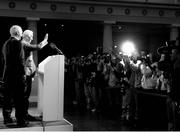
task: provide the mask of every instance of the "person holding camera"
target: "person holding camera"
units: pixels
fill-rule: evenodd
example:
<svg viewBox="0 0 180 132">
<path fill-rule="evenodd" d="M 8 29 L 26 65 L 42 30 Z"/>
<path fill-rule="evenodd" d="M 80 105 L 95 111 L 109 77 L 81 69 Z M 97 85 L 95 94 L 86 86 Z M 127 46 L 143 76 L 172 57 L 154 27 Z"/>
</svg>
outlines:
<svg viewBox="0 0 180 132">
<path fill-rule="evenodd" d="M 179 122 L 178 119 L 180 116 L 178 113 L 180 112 L 180 110 L 178 109 L 180 105 L 180 99 L 179 95 L 180 89 L 179 90 L 180 82 L 179 80 L 180 76 L 180 49 L 179 40 L 175 40 L 173 41 L 168 41 L 170 42 L 166 43 L 166 46 L 163 46 L 158 49 L 158 53 L 162 55 L 160 56 L 163 56 L 163 60 L 162 58 L 158 64 L 160 69 L 161 70 L 166 74 L 164 74 L 167 79 L 169 79 L 170 83 L 170 90 L 166 91 L 168 92 L 167 101 L 167 110 L 168 126 L 168 130 L 174 131 L 172 130 L 180 130 L 178 122 Z"/>
<path fill-rule="evenodd" d="M 171 125 L 170 123 L 169 129 L 172 130 L 172 129 L 175 130 L 180 130 L 180 124 L 179 122 L 180 116 L 179 112 L 180 114 L 180 95 L 179 97 L 180 90 L 179 85 L 180 87 L 180 79 L 179 81 L 180 75 L 180 46 L 178 41 L 180 40 L 177 40 L 175 47 L 175 49 L 172 49 L 172 52 L 171 59 L 173 63 L 172 72 L 172 84 L 169 96 L 170 96 L 170 100 L 172 101 L 171 104 L 172 109 L 171 112 L 172 112 L 171 114 L 171 118 L 170 118 L 173 123 L 172 127 L 171 129 Z"/>
</svg>

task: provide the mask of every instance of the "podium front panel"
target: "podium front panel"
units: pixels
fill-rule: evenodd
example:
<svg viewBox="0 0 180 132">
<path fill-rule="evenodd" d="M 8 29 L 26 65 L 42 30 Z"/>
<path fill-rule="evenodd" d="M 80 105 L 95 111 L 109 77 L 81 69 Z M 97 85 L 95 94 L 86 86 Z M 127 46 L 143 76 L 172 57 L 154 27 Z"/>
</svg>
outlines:
<svg viewBox="0 0 180 132">
<path fill-rule="evenodd" d="M 57 55 L 55 56 L 50 56 L 41 63 L 40 64 L 41 70 L 40 68 L 39 79 L 39 99 L 38 106 L 40 111 L 42 111 L 43 119 L 43 121 L 49 121 L 62 120 L 63 118 L 64 97 L 64 56 L 62 55 Z"/>
</svg>

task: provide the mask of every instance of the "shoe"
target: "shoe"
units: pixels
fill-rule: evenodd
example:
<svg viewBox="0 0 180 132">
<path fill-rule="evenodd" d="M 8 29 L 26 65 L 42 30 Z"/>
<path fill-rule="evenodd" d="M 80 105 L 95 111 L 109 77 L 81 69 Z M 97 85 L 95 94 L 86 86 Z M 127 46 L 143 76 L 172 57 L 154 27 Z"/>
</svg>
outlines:
<svg viewBox="0 0 180 132">
<path fill-rule="evenodd" d="M 26 117 L 28 121 L 42 121 L 42 119 L 38 117 L 35 117 L 29 114 L 28 113 Z"/>
<path fill-rule="evenodd" d="M 29 123 L 28 121 L 18 121 L 17 123 L 17 127 L 27 127 Z"/>
<path fill-rule="evenodd" d="M 12 118 L 8 117 L 10 118 L 4 118 L 4 123 L 5 125 L 10 124 L 12 124 L 14 122 Z"/>
</svg>

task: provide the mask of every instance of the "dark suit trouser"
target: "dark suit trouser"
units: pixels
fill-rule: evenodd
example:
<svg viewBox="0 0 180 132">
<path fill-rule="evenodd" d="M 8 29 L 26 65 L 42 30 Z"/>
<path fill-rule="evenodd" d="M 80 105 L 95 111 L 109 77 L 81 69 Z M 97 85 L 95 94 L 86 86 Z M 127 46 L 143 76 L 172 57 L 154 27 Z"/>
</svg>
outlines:
<svg viewBox="0 0 180 132">
<path fill-rule="evenodd" d="M 25 121 L 25 110 L 24 93 L 25 87 L 24 78 L 22 77 L 11 77 L 11 76 L 5 81 L 4 90 L 4 96 L 3 111 L 3 115 L 4 119 L 7 118 L 11 116 L 12 108 L 12 101 L 13 99 L 15 110 L 15 116 L 17 120 L 17 122 L 21 122 Z"/>
<path fill-rule="evenodd" d="M 31 92 L 32 81 L 32 77 L 31 76 L 27 76 L 26 78 L 26 82 L 25 93 L 24 99 L 25 103 L 25 113 L 27 116 L 28 112 L 29 104 L 29 99 Z"/>
</svg>

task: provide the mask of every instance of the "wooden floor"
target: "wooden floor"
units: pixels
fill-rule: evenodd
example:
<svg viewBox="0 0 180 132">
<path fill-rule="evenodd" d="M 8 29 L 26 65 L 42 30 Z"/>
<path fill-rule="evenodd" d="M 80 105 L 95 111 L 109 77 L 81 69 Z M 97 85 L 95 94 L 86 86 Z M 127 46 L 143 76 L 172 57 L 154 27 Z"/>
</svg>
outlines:
<svg viewBox="0 0 180 132">
<path fill-rule="evenodd" d="M 144 118 L 143 122 L 139 123 L 133 123 L 121 120 L 121 109 L 119 106 L 115 106 L 112 108 L 106 108 L 102 110 L 104 111 L 98 112 L 94 112 L 87 110 L 85 106 L 81 107 L 77 105 L 73 105 L 66 102 L 64 108 L 64 121 L 56 122 L 49 122 L 45 124 L 44 122 L 30 122 L 29 126 L 25 128 L 20 128 L 22 129 L 17 128 L 15 123 L 8 127 L 3 124 L 2 109 L 0 109 L 0 131 L 10 131 L 8 130 L 15 131 L 50 131 L 54 130 L 73 131 L 71 130 L 78 131 L 167 131 L 167 125 L 163 123 L 162 117 L 166 116 L 165 115 L 163 111 L 165 109 L 164 98 L 163 99 L 154 98 L 153 103 L 154 104 L 150 103 L 152 101 L 152 97 L 150 97 L 150 101 L 144 97 L 142 98 L 147 101 L 141 103 L 144 103 L 143 111 L 143 118 Z M 37 106 L 37 103 L 32 103 L 29 112 L 31 115 L 38 116 L 39 114 L 35 106 Z M 151 104 L 157 109 L 152 109 L 153 107 L 149 105 Z M 14 112 L 13 110 L 12 117 L 14 117 Z"/>
<path fill-rule="evenodd" d="M 103 113 L 96 113 L 89 111 L 78 109 L 72 109 L 67 112 L 66 110 L 64 117 L 73 124 L 74 131 L 128 131 L 137 130 L 136 127 L 125 122 L 122 122 L 119 115 L 117 113 L 101 114 Z"/>
<path fill-rule="evenodd" d="M 146 100 L 144 96 L 143 98 L 147 101 L 141 102 L 143 105 L 142 109 L 141 120 L 139 120 L 135 122 L 131 122 L 124 120 L 121 119 L 121 109 L 119 105 L 111 107 L 107 107 L 103 108 L 100 112 L 93 112 L 89 110 L 87 110 L 85 106 L 81 106 L 65 103 L 67 104 L 64 108 L 64 117 L 73 124 L 74 131 L 167 131 L 167 127 L 166 120 L 164 117 L 166 116 L 165 112 L 165 108 L 164 99 L 162 101 L 161 98 L 153 98 L 153 101 L 151 97 L 147 99 Z M 152 101 L 155 103 L 150 103 Z"/>
</svg>

